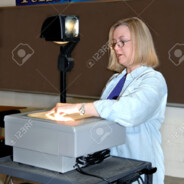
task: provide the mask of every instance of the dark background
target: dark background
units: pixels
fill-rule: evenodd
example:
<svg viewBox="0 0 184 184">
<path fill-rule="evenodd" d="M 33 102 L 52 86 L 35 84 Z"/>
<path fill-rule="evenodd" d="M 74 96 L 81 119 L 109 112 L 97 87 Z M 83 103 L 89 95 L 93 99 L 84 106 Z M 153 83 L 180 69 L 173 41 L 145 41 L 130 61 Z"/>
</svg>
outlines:
<svg viewBox="0 0 184 184">
<path fill-rule="evenodd" d="M 169 95 L 168 102 L 173 103 L 184 103 L 184 81 L 183 83 L 184 59 L 184 23 L 183 18 L 184 0 L 179 0 L 175 1 L 171 0 L 142 0 L 122 1 L 83 3 L 72 3 L 36 6 L 17 7 L 5 8 L 0 8 L 0 21 L 1 25 L 0 30 L 0 90 L 6 90 L 38 93 L 53 94 L 59 94 L 59 72 L 57 68 L 57 63 L 60 46 L 40 38 L 40 32 L 43 21 L 48 17 L 58 14 L 73 15 L 78 15 L 80 18 L 80 27 L 81 39 L 72 54 L 75 61 L 75 65 L 72 71 L 67 74 L 67 94 L 92 97 L 99 97 L 106 82 L 113 73 L 106 69 L 108 61 L 108 53 L 106 45 L 109 29 L 113 23 L 120 19 L 135 16 L 139 17 L 147 24 L 151 31 L 155 44 L 156 49 L 160 60 L 160 65 L 157 69 L 165 76 L 168 86 Z M 30 53 L 30 58 L 25 61 L 16 53 L 23 54 L 22 50 L 26 51 L 26 56 Z"/>
</svg>

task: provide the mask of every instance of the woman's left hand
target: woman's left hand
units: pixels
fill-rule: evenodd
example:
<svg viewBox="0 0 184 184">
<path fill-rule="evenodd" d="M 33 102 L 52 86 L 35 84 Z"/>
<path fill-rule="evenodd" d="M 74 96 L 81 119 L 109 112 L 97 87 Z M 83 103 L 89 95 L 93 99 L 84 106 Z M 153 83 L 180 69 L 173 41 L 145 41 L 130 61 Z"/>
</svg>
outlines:
<svg viewBox="0 0 184 184">
<path fill-rule="evenodd" d="M 64 115 L 69 114 L 77 113 L 79 112 L 78 108 L 79 110 L 78 104 L 61 103 L 60 103 L 57 103 L 55 107 L 49 111 L 47 112 L 46 116 L 47 116 L 52 119 L 53 119 L 54 116 L 54 119 L 58 120 L 62 120 L 61 119 Z"/>
<path fill-rule="evenodd" d="M 84 103 L 68 104 L 70 103 L 57 103 L 55 107 L 49 111 L 47 112 L 46 117 L 47 115 L 50 119 L 59 120 L 57 121 L 62 121 L 73 120 L 70 118 L 71 119 L 66 119 L 70 117 L 68 117 L 64 116 L 68 114 L 79 113 L 79 110 Z M 99 115 L 95 108 L 94 103 L 85 103 L 84 109 L 85 115 L 99 117 Z"/>
</svg>

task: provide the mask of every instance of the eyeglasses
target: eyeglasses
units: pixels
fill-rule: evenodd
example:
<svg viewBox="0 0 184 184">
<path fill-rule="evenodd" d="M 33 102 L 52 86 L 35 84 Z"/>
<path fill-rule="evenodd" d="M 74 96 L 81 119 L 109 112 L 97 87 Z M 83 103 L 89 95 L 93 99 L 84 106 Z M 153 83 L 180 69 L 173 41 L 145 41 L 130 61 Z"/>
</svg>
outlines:
<svg viewBox="0 0 184 184">
<path fill-rule="evenodd" d="M 132 40 L 121 40 L 115 43 L 113 43 L 109 46 L 114 49 L 116 45 L 117 44 L 119 48 L 120 48 L 124 47 L 125 43 L 130 41 Z"/>
</svg>

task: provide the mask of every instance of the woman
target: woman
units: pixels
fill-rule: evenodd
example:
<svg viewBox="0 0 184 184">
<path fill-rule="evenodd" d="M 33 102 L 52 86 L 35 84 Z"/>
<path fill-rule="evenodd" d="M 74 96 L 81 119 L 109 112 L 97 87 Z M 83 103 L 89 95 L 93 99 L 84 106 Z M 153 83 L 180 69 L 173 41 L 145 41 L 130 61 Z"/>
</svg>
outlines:
<svg viewBox="0 0 184 184">
<path fill-rule="evenodd" d="M 161 140 L 160 129 L 163 122 L 167 99 L 167 88 L 166 83 L 161 73 L 158 72 L 153 69 L 159 64 L 150 32 L 146 25 L 139 19 L 135 17 L 118 21 L 112 26 L 109 34 L 110 56 L 108 68 L 111 70 L 118 72 L 112 76 L 108 82 L 102 94 L 101 99 L 92 103 L 78 104 L 65 104 L 59 103 L 47 114 L 50 115 L 53 113 L 60 118 L 63 114 L 80 112 L 82 114 L 90 115 L 107 119 L 118 123 L 126 127 L 126 143 L 112 148 L 111 150 L 111 154 L 117 156 L 147 161 L 151 162 L 153 167 L 157 167 L 157 171 L 154 175 L 153 180 L 154 184 L 164 184 L 164 162 L 163 153 L 161 147 Z M 116 84 L 120 82 L 120 86 Z"/>
</svg>

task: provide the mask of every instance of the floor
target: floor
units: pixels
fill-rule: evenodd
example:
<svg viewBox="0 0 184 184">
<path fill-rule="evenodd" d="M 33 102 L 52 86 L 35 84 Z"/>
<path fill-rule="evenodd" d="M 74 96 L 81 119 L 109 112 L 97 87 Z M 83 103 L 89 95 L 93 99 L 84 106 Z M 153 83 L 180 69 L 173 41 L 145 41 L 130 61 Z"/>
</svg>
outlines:
<svg viewBox="0 0 184 184">
<path fill-rule="evenodd" d="M 184 178 L 178 178 L 166 176 L 165 179 L 165 184 L 184 184 Z M 13 184 L 20 184 L 26 182 L 25 180 L 21 180 L 16 178 L 13 179 Z M 3 183 L 5 176 L 4 175 L 0 175 L 0 184 L 4 184 Z M 35 183 L 33 184 L 37 184 L 39 183 Z"/>
<path fill-rule="evenodd" d="M 165 179 L 165 184 L 184 184 L 184 178 L 178 178 L 166 176 Z"/>
</svg>

